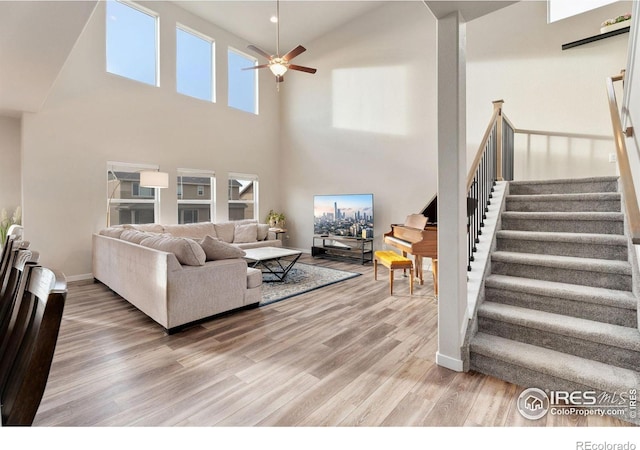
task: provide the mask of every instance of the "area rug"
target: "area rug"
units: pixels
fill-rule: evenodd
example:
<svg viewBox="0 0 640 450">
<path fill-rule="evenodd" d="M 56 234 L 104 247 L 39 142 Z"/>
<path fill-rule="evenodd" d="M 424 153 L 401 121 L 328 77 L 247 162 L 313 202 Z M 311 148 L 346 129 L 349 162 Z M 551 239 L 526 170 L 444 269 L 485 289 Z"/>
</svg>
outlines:
<svg viewBox="0 0 640 450">
<path fill-rule="evenodd" d="M 361 275 L 360 273 L 350 272 L 301 263 L 296 263 L 286 277 L 284 282 L 263 282 L 262 287 L 262 300 L 259 306 L 264 306 L 273 303 L 345 280 Z"/>
</svg>

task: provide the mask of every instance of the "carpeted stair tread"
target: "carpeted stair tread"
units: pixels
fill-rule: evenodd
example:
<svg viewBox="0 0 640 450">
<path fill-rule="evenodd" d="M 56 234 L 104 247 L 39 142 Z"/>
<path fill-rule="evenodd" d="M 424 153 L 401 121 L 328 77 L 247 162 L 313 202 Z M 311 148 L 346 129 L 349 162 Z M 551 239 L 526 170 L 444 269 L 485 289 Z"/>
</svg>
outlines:
<svg viewBox="0 0 640 450">
<path fill-rule="evenodd" d="M 470 345 L 470 351 L 492 359 L 506 362 L 519 367 L 524 367 L 551 376 L 609 392 L 619 392 L 640 386 L 640 373 L 630 370 L 556 351 L 479 332 L 475 336 Z"/>
<path fill-rule="evenodd" d="M 538 330 L 542 332 L 571 337 L 583 340 L 634 351 L 640 351 L 640 334 L 637 329 L 588 320 L 514 306 L 491 302 L 484 302 L 479 308 L 477 316 Z"/>
<path fill-rule="evenodd" d="M 509 189 L 510 194 L 549 194 L 572 193 L 612 192 L 617 192 L 617 183 L 618 177 L 590 177 L 592 178 L 570 179 L 534 180 L 530 181 L 511 181 L 509 185 Z"/>
<path fill-rule="evenodd" d="M 528 202 L 567 201 L 578 201 L 582 200 L 587 201 L 601 201 L 620 200 L 621 196 L 620 193 L 612 192 L 596 192 L 594 193 L 577 193 L 555 194 L 521 194 L 507 195 L 505 200 L 516 202 Z"/>
<path fill-rule="evenodd" d="M 502 212 L 502 219 L 507 218 L 525 220 L 554 220 L 577 221 L 605 221 L 622 222 L 624 217 L 622 212 L 531 212 L 509 211 Z"/>
<path fill-rule="evenodd" d="M 528 293 L 547 297 L 560 298 L 594 304 L 610 306 L 627 309 L 633 311 L 637 311 L 637 300 L 633 292 L 564 283 L 494 274 L 490 274 L 485 281 L 485 287 L 506 290 L 521 293 Z"/>
<path fill-rule="evenodd" d="M 537 231 L 503 230 L 499 230 L 496 234 L 498 238 L 505 239 L 516 239 L 532 241 L 565 242 L 585 244 L 610 245 L 626 247 L 628 245 L 627 238 L 623 235 L 600 234 L 594 233 L 547 232 Z"/>
<path fill-rule="evenodd" d="M 592 271 L 630 276 L 632 273 L 630 264 L 625 261 L 621 261 L 600 259 L 538 254 L 496 251 L 491 254 L 491 260 L 497 262 L 538 266 L 550 268 Z"/>
</svg>

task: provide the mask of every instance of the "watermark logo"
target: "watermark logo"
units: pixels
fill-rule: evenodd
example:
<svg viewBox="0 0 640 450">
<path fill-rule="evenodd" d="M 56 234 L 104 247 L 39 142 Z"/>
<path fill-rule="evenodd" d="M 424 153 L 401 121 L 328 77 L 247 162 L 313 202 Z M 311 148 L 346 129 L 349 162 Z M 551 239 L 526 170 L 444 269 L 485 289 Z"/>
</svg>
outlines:
<svg viewBox="0 0 640 450">
<path fill-rule="evenodd" d="M 585 391 L 543 390 L 536 388 L 528 388 L 521 393 L 517 401 L 517 409 L 523 417 L 532 420 L 537 420 L 548 414 L 557 416 L 570 415 L 604 415 L 624 417 L 633 420 L 637 418 L 637 392 L 636 388 L 625 391 L 617 392 L 593 391 L 589 390 Z"/>
<path fill-rule="evenodd" d="M 528 388 L 523 391 L 518 398 L 517 405 L 518 410 L 523 417 L 532 420 L 536 420 L 545 416 L 549 410 L 550 402 L 548 395 L 543 390 L 536 388 Z"/>
</svg>

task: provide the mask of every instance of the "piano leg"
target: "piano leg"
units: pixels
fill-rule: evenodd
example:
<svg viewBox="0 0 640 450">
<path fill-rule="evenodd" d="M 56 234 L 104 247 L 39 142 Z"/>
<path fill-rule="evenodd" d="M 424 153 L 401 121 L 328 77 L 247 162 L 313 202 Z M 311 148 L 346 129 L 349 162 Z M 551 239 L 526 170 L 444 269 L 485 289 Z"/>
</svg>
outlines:
<svg viewBox="0 0 640 450">
<path fill-rule="evenodd" d="M 424 284 L 423 277 L 423 264 L 422 266 L 423 261 L 423 257 L 421 256 L 416 255 L 415 258 L 415 276 L 419 278 L 419 282 L 421 286 L 422 285 Z"/>
<path fill-rule="evenodd" d="M 434 293 L 437 300 L 438 294 L 438 260 L 433 258 L 432 263 L 432 269 L 434 281 Z"/>
</svg>

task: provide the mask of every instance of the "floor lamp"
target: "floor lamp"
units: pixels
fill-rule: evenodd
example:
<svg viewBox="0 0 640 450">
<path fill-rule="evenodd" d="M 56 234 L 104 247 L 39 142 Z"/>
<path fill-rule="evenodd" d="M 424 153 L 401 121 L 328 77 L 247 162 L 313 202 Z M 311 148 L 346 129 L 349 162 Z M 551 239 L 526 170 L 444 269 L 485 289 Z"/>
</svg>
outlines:
<svg viewBox="0 0 640 450">
<path fill-rule="evenodd" d="M 163 189 L 168 187 L 169 180 L 168 173 L 156 171 L 140 171 L 140 187 Z M 110 209 L 113 198 L 117 189 L 121 184 L 122 180 L 118 179 L 115 173 L 112 171 L 113 176 L 117 182 L 110 194 L 107 207 L 107 227 L 110 227 Z"/>
</svg>

